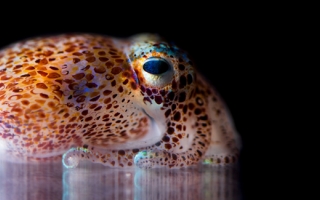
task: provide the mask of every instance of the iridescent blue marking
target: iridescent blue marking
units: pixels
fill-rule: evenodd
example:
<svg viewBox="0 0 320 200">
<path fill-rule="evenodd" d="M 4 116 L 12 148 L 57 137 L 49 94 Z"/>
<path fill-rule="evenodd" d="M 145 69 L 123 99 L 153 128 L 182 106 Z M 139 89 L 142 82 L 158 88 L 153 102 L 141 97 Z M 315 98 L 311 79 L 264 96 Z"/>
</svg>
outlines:
<svg viewBox="0 0 320 200">
<path fill-rule="evenodd" d="M 137 153 L 134 158 L 134 163 L 137 164 L 140 160 L 148 157 L 148 152 L 146 151 L 141 151 Z"/>
</svg>

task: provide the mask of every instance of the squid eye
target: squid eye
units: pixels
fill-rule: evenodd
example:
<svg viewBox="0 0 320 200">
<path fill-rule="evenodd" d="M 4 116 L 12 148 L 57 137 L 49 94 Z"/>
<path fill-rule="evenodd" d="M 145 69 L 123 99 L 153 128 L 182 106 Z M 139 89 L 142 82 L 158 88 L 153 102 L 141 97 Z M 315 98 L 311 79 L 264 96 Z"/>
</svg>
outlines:
<svg viewBox="0 0 320 200">
<path fill-rule="evenodd" d="M 158 75 L 162 74 L 166 72 L 170 69 L 170 65 L 165 59 L 159 58 L 149 58 L 143 65 L 143 70 L 151 74 Z"/>
<path fill-rule="evenodd" d="M 151 57 L 147 59 L 146 59 L 142 66 L 143 70 L 142 69 L 142 73 L 147 84 L 151 86 L 160 87 L 162 87 L 171 83 L 173 78 L 174 73 L 174 69 L 172 63 L 169 61 L 163 58 L 159 57 Z"/>
</svg>

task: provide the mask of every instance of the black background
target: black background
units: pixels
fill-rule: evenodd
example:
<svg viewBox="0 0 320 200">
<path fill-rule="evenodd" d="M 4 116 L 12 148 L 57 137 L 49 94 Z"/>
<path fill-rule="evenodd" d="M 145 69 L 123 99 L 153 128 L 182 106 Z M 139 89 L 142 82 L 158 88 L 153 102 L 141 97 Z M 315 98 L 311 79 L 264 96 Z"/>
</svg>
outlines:
<svg viewBox="0 0 320 200">
<path fill-rule="evenodd" d="M 274 159 L 272 154 L 267 153 L 275 139 L 270 133 L 270 128 L 277 123 L 273 117 L 276 112 L 275 107 L 279 102 L 277 95 L 282 87 L 279 83 L 279 76 L 280 72 L 275 66 L 274 59 L 279 56 L 279 47 L 275 47 L 281 27 L 273 24 L 268 20 L 273 14 L 268 12 L 261 13 L 259 8 L 253 11 L 244 5 L 230 5 L 223 7 L 208 5 L 191 5 L 187 8 L 173 8 L 158 2 L 159 9 L 155 6 L 144 8 L 126 6 L 129 11 L 123 10 L 121 6 L 108 6 L 96 5 L 89 8 L 85 3 L 81 7 L 74 8 L 58 5 L 49 10 L 49 4 L 37 5 L 31 9 L 20 5 L 21 10 L 16 11 L 14 7 L 3 7 L 4 10 L 9 9 L 8 13 L 3 13 L 0 35 L 0 47 L 25 38 L 48 34 L 72 32 L 100 33 L 112 36 L 124 37 L 143 32 L 158 33 L 189 52 L 199 69 L 212 83 L 226 102 L 234 119 L 235 125 L 243 141 L 243 149 L 241 155 L 240 170 L 240 178 L 244 199 L 260 199 L 262 194 L 266 195 L 270 194 L 270 190 L 264 186 L 266 179 L 270 178 L 264 173 L 269 170 L 266 166 L 270 165 Z"/>
</svg>

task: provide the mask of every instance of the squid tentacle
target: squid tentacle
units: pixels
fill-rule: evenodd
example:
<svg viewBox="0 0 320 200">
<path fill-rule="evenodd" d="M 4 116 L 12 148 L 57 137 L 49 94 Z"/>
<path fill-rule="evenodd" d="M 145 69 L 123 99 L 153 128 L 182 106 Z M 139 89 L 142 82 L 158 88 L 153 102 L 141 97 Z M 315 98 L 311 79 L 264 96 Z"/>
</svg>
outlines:
<svg viewBox="0 0 320 200">
<path fill-rule="evenodd" d="M 141 149 L 119 150 L 103 150 L 96 149 L 93 147 L 87 146 L 89 147 L 74 147 L 70 149 L 65 153 L 63 155 L 62 161 L 63 165 L 67 168 L 73 168 L 77 167 L 80 161 L 83 160 L 87 160 L 96 163 L 100 163 L 106 166 L 115 167 L 132 167 L 133 165 L 132 159 L 140 150 Z"/>
</svg>

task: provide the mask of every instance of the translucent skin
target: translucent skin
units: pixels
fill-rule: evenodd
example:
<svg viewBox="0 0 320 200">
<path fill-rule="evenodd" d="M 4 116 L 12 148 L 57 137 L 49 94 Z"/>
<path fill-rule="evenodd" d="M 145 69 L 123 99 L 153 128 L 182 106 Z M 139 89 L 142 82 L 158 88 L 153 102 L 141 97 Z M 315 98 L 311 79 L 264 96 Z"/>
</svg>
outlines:
<svg viewBox="0 0 320 200">
<path fill-rule="evenodd" d="M 6 155 L 29 161 L 42 161 L 60 158 L 64 153 L 63 160 L 66 167 L 75 167 L 80 159 L 86 159 L 109 166 L 128 167 L 136 165 L 142 168 L 162 167 L 177 168 L 186 167 L 197 164 L 201 161 L 206 164 L 219 165 L 234 163 L 239 159 L 240 140 L 226 107 L 217 93 L 205 78 L 198 73 L 194 65 L 183 50 L 169 44 L 156 35 L 148 34 L 135 35 L 129 38 L 116 38 L 102 35 L 88 34 L 64 34 L 60 35 L 33 38 L 13 44 L 0 51 L 0 146 Z M 142 67 L 151 58 L 160 58 L 168 63 L 170 67 L 166 72 L 159 74 L 151 74 Z"/>
</svg>

